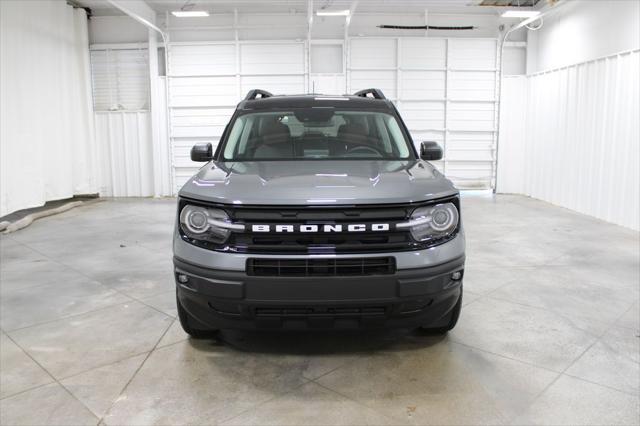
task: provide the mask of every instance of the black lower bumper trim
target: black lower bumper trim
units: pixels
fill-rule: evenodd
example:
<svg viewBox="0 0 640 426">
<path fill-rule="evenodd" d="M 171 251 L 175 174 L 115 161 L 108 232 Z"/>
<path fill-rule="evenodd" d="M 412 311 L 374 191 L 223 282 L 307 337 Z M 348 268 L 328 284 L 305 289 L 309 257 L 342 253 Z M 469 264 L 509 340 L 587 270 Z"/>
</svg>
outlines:
<svg viewBox="0 0 640 426">
<path fill-rule="evenodd" d="M 257 329 L 268 328 L 282 328 L 291 329 L 440 326 L 459 298 L 462 290 L 462 279 L 452 280 L 452 272 L 464 271 L 464 256 L 436 266 L 398 271 L 394 274 L 385 275 L 334 277 L 279 277 L 249 276 L 243 272 L 215 270 L 199 267 L 174 257 L 176 280 L 179 300 L 185 310 L 203 324 L 213 328 Z"/>
</svg>

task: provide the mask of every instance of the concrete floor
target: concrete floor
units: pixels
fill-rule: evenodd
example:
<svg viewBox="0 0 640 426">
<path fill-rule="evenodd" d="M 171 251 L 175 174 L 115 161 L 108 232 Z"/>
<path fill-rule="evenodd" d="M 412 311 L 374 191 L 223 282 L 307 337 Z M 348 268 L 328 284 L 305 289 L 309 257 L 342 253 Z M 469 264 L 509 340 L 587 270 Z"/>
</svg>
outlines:
<svg viewBox="0 0 640 426">
<path fill-rule="evenodd" d="M 409 331 L 354 333 L 272 334 L 224 332 L 220 341 L 190 341 L 177 324 L 171 268 L 171 238 L 175 201 L 142 199 L 105 201 L 42 220 L 21 231 L 1 238 L 1 308 L 0 421 L 3 425 L 158 424 L 505 424 L 638 424 L 640 383 L 639 356 L 639 234 L 535 200 L 514 196 L 466 196 L 462 205 L 468 240 L 464 309 L 458 327 L 446 337 L 425 336 Z"/>
</svg>

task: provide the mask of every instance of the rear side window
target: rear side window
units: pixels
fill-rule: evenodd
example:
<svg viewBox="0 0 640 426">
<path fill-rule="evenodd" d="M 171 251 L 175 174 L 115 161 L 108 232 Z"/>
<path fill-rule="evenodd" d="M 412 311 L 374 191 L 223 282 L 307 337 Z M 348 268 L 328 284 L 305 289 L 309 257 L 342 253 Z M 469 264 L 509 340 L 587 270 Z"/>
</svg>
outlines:
<svg viewBox="0 0 640 426">
<path fill-rule="evenodd" d="M 223 160 L 230 161 L 288 160 L 359 160 L 397 160 L 414 158 L 409 142 L 402 131 L 396 117 L 384 112 L 341 110 L 330 108 L 307 108 L 288 111 L 276 111 L 249 113 L 238 116 L 234 122 L 222 150 Z"/>
</svg>

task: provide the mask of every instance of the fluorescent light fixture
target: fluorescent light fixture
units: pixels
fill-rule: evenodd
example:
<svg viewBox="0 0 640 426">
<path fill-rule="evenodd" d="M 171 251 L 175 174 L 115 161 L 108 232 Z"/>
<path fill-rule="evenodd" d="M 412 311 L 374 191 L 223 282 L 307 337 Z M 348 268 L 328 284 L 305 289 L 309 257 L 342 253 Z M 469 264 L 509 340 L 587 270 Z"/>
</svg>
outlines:
<svg viewBox="0 0 640 426">
<path fill-rule="evenodd" d="M 193 10 L 185 11 L 180 10 L 178 11 L 174 11 L 170 12 L 176 17 L 208 17 L 209 13 L 206 11 L 197 10 Z"/>
<path fill-rule="evenodd" d="M 501 17 L 506 18 L 533 18 L 539 15 L 541 13 L 538 11 L 529 11 L 513 10 L 509 10 L 504 12 L 501 16 Z"/>
<path fill-rule="evenodd" d="M 349 16 L 350 12 L 349 10 L 319 10 L 315 12 L 317 16 Z"/>
</svg>

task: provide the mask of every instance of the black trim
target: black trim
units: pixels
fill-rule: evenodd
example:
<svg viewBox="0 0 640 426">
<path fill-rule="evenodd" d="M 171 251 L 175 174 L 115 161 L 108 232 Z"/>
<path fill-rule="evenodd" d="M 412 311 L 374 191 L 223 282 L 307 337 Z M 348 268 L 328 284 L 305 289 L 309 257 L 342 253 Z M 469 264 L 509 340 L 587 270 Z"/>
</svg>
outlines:
<svg viewBox="0 0 640 426">
<path fill-rule="evenodd" d="M 271 209 L 279 211 L 285 209 L 315 209 L 342 210 L 351 208 L 356 209 L 406 207 L 419 207 L 446 202 L 453 202 L 453 200 L 458 200 L 456 206 L 460 212 L 459 199 L 459 193 L 445 196 L 428 200 L 407 202 L 405 203 L 386 203 L 364 204 L 347 204 L 315 205 L 298 204 L 284 205 L 279 205 L 271 204 L 267 205 L 257 204 L 239 204 L 235 205 L 205 201 L 194 198 L 179 196 L 179 202 L 182 200 L 199 205 L 217 208 L 238 210 L 258 208 L 261 209 Z"/>
<path fill-rule="evenodd" d="M 378 25 L 377 28 L 388 29 L 416 30 L 472 30 L 478 27 L 470 26 L 436 26 L 426 25 L 416 26 L 394 25 Z"/>
<path fill-rule="evenodd" d="M 190 238 L 178 225 L 179 235 L 186 242 L 198 247 L 214 251 L 233 253 L 286 255 L 303 254 L 353 254 L 402 252 L 428 249 L 445 243 L 456 237 L 461 228 L 461 218 L 457 228 L 450 234 L 438 239 L 420 242 L 413 240 L 408 229 L 391 229 L 387 232 L 347 232 L 336 234 L 315 233 L 311 234 L 266 234 L 247 232 L 232 232 L 226 242 L 218 243 Z M 215 203 L 210 203 L 179 196 L 177 216 L 185 205 L 189 204 L 225 210 L 232 222 L 243 223 L 281 223 L 285 224 L 330 223 L 392 223 L 408 220 L 415 208 L 447 202 L 454 203 L 461 217 L 459 197 L 455 195 L 422 202 L 395 204 L 380 204 L 325 206 L 230 205 Z"/>
<path fill-rule="evenodd" d="M 244 99 L 245 101 L 250 100 L 254 100 L 258 98 L 259 95 L 261 99 L 265 99 L 273 96 L 273 94 L 267 91 L 259 89 L 253 89 L 248 92 Z"/>
<path fill-rule="evenodd" d="M 244 271 L 227 271 L 204 268 L 190 264 L 174 257 L 175 275 L 187 275 L 187 281 L 182 283 L 176 279 L 179 302 L 185 310 L 203 324 L 213 328 L 250 329 L 266 328 L 357 328 L 373 326 L 396 327 L 432 326 L 447 325 L 448 315 L 457 303 L 462 292 L 462 280 L 452 280 L 452 272 L 464 270 L 464 256 L 456 259 L 432 267 L 402 270 L 390 275 L 352 276 L 342 277 L 338 280 L 333 277 L 264 277 L 248 276 Z M 369 322 L 375 316 L 375 322 Z"/>
<path fill-rule="evenodd" d="M 379 99 L 386 100 L 386 98 L 382 91 L 379 89 L 373 88 L 369 88 L 371 89 L 365 89 L 358 91 L 354 93 L 354 96 L 363 97 L 365 98 L 369 96 L 367 95 L 373 95 L 371 96 L 375 99 Z"/>
<path fill-rule="evenodd" d="M 395 257 L 370 257 L 350 258 L 334 258 L 328 259 L 308 258 L 304 259 L 280 258 L 249 258 L 246 262 L 246 271 L 248 276 L 267 276 L 298 277 L 321 276 L 352 276 L 385 275 L 394 274 L 396 270 Z"/>
</svg>

